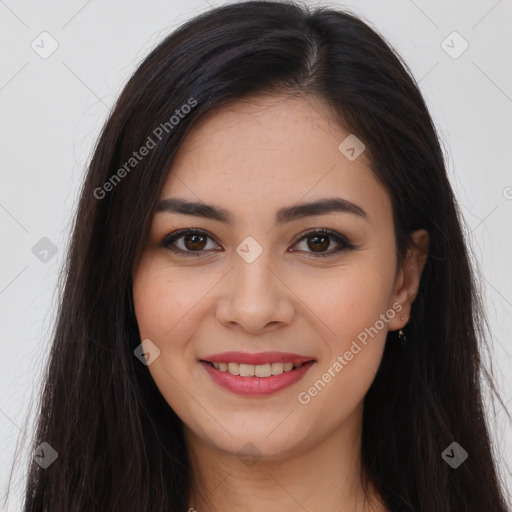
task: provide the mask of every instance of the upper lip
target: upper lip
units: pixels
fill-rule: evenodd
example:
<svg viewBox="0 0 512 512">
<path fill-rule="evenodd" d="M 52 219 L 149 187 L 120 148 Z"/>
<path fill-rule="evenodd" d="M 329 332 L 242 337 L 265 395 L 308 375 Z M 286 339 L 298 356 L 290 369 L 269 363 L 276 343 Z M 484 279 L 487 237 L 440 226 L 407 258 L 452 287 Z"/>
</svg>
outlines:
<svg viewBox="0 0 512 512">
<path fill-rule="evenodd" d="M 291 362 L 294 364 L 301 364 L 315 359 L 310 356 L 302 356 L 294 353 L 276 352 L 269 352 L 251 353 L 231 351 L 208 356 L 202 359 L 204 361 L 219 363 L 227 363 L 231 362 L 244 364 L 259 365 L 267 363 L 282 363 Z"/>
</svg>

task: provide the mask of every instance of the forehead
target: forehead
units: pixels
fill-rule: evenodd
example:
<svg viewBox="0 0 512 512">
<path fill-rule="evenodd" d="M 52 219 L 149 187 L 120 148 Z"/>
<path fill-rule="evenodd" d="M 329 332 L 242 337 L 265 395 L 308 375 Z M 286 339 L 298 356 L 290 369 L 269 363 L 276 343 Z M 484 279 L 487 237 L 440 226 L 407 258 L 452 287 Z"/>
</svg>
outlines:
<svg viewBox="0 0 512 512">
<path fill-rule="evenodd" d="M 217 109 L 194 126 L 180 147 L 163 187 L 160 199 L 178 197 L 219 204 L 239 215 L 268 209 L 276 211 L 283 205 L 288 205 L 302 201 L 337 196 L 358 204 L 367 211 L 372 219 L 392 210 L 387 192 L 373 174 L 370 162 L 364 152 L 352 162 L 339 150 L 339 145 L 351 134 L 337 123 L 328 107 L 318 99 L 306 97 L 267 96 L 238 101 Z"/>
</svg>

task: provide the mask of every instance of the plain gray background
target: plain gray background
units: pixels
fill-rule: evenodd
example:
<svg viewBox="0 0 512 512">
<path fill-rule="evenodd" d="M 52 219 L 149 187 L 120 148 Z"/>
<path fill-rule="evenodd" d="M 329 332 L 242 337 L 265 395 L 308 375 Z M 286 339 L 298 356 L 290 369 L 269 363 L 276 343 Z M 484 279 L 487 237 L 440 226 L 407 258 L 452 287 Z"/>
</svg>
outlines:
<svg viewBox="0 0 512 512">
<path fill-rule="evenodd" d="M 97 136 L 111 106 L 139 61 L 168 33 L 185 20 L 213 6 L 228 3 L 201 0 L 151 1 L 64 0 L 48 2 L 0 0 L 0 133 L 1 147 L 0 230 L 2 244 L 0 267 L 0 305 L 3 355 L 0 359 L 0 433 L 1 437 L 0 498 L 4 493 L 17 443 L 31 434 L 31 424 L 25 424 L 30 402 L 38 395 L 42 369 L 48 355 L 50 330 L 55 317 L 57 276 L 63 260 L 78 188 Z M 510 334 L 512 327 L 512 278 L 509 270 L 512 250 L 512 174 L 511 170 L 512 118 L 512 0 L 434 1 L 419 0 L 320 2 L 359 14 L 393 45 L 408 64 L 419 84 L 442 140 L 451 180 L 463 213 L 472 250 L 482 272 L 483 295 L 493 336 L 492 364 L 499 390 L 510 414 L 512 410 L 512 363 Z M 500 455 L 503 475 L 512 489 L 512 434 L 506 411 L 498 407 L 496 421 L 491 421 L 496 452 Z M 56 254 L 32 251 L 44 236 L 56 246 Z M 18 495 L 24 482 L 26 464 L 15 472 L 12 493 Z M 32 456 L 27 452 L 22 452 L 23 464 Z M 13 498 L 9 510 L 20 510 Z M 58 48 L 48 56 L 53 44 Z"/>
</svg>

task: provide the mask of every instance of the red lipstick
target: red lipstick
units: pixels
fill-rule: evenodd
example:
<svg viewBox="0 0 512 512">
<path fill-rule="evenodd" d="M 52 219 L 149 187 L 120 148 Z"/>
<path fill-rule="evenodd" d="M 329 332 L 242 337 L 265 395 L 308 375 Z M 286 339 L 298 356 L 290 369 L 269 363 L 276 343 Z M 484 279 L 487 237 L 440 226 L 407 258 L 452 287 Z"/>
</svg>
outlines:
<svg viewBox="0 0 512 512">
<path fill-rule="evenodd" d="M 311 356 L 301 356 L 297 354 L 280 352 L 264 352 L 255 354 L 240 352 L 227 352 L 206 357 L 199 361 L 214 382 L 225 389 L 234 393 L 247 396 L 266 396 L 277 392 L 292 385 L 301 379 L 316 361 Z M 235 375 L 228 372 L 215 368 L 212 363 L 234 363 L 252 365 L 262 365 L 270 363 L 290 363 L 301 366 L 277 375 L 272 375 L 267 377 L 247 376 Z"/>
</svg>

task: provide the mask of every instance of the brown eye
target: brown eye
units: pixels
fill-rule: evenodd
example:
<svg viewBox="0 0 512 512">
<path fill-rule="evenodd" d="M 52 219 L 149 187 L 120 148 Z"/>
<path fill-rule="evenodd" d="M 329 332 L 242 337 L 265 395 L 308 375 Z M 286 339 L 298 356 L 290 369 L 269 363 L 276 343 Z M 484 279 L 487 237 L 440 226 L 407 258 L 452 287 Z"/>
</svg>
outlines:
<svg viewBox="0 0 512 512">
<path fill-rule="evenodd" d="M 168 248 L 175 253 L 190 256 L 199 256 L 206 252 L 205 250 L 208 244 L 208 239 L 213 240 L 208 233 L 204 231 L 195 229 L 184 229 L 170 234 L 165 237 L 159 245 Z M 219 250 L 217 245 L 213 244 L 215 246 L 208 249 Z"/>
<path fill-rule="evenodd" d="M 202 235 L 196 234 L 188 234 L 183 236 L 184 245 L 188 249 L 192 251 L 200 250 L 204 248 L 206 244 L 205 241 L 206 237 Z"/>
<path fill-rule="evenodd" d="M 310 248 L 314 251 L 318 250 L 322 251 L 328 249 L 328 248 L 330 244 L 329 237 L 323 235 L 321 236 L 308 237 L 307 240 L 313 241 L 310 243 L 308 243 L 308 247 Z"/>
<path fill-rule="evenodd" d="M 305 251 L 310 257 L 325 257 L 334 255 L 344 250 L 352 250 L 356 248 L 351 242 L 342 235 L 336 232 L 326 229 L 311 231 L 302 236 L 298 241 L 296 245 L 306 240 L 306 245 L 309 250 Z M 335 249 L 327 252 L 326 251 L 331 245 L 333 241 Z"/>
</svg>

